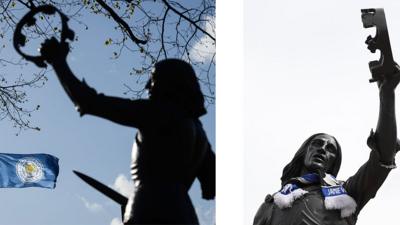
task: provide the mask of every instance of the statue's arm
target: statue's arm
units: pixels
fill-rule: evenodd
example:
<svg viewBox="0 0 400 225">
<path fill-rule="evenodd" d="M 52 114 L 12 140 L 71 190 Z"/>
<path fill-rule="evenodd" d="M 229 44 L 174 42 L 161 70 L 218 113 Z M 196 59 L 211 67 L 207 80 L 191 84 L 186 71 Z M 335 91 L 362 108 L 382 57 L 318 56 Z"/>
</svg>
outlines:
<svg viewBox="0 0 400 225">
<path fill-rule="evenodd" d="M 399 72 L 395 74 L 388 77 L 384 80 L 382 82 L 378 82 L 379 90 L 379 97 L 380 101 L 379 108 L 379 115 L 376 130 L 374 137 L 376 146 L 376 150 L 379 152 L 380 160 L 383 166 L 394 166 L 394 158 L 396 153 L 397 141 L 397 131 L 395 111 L 395 89 L 399 81 L 400 74 Z M 400 69 L 396 64 L 397 71 L 400 71 Z"/>
<path fill-rule="evenodd" d="M 81 115 L 89 114 L 101 117 L 123 125 L 135 127 L 141 127 L 145 122 L 150 120 L 151 113 L 157 110 L 152 110 L 151 103 L 146 100 L 140 100 L 132 101 L 132 100 L 115 97 L 106 96 L 102 94 L 98 94 L 95 89 L 88 86 L 85 81 L 81 81 L 74 75 L 69 66 L 66 59 L 69 49 L 68 44 L 60 44 L 55 38 L 47 41 L 43 44 L 41 51 L 42 55 L 50 65 L 51 64 L 63 88 Z"/>
<path fill-rule="evenodd" d="M 92 100 L 96 98 L 97 92 L 93 89 L 88 86 L 84 80 L 82 81 L 78 80 L 71 70 L 66 60 L 58 60 L 54 62 L 53 61 L 52 65 L 57 76 L 61 84 L 68 96 L 74 104 L 77 110 L 83 115 L 88 113 L 87 105 L 89 105 Z"/>
<path fill-rule="evenodd" d="M 346 181 L 345 186 L 346 189 L 349 193 L 357 202 L 358 206 L 357 211 L 361 210 L 366 203 L 371 199 L 374 198 L 378 190 L 384 182 L 390 172 L 395 166 L 394 162 L 397 146 L 397 131 L 395 115 L 395 89 L 400 79 L 400 74 L 399 72 L 378 83 L 380 103 L 379 106 L 379 116 L 376 131 L 372 132 L 367 142 L 369 147 L 372 149 L 368 161 L 351 177 Z"/>
<path fill-rule="evenodd" d="M 216 167 L 216 162 L 215 153 L 211 150 L 211 146 L 208 142 L 208 147 L 205 154 L 206 154 L 201 165 L 197 176 L 200 182 L 201 187 L 202 191 L 202 197 L 207 200 L 211 200 L 215 198 L 216 190 L 216 179 L 215 175 Z"/>
</svg>

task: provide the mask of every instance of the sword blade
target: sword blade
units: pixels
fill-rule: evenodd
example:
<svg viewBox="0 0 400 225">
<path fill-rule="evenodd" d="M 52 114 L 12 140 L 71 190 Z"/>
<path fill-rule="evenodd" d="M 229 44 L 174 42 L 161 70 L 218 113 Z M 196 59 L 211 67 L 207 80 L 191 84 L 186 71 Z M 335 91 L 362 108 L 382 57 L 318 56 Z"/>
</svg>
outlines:
<svg viewBox="0 0 400 225">
<path fill-rule="evenodd" d="M 78 171 L 73 170 L 74 173 L 84 181 L 91 186 L 100 192 L 113 200 L 118 203 L 124 208 L 126 205 L 128 201 L 128 198 L 127 198 L 116 191 L 112 189 L 98 181 L 93 178 Z"/>
</svg>

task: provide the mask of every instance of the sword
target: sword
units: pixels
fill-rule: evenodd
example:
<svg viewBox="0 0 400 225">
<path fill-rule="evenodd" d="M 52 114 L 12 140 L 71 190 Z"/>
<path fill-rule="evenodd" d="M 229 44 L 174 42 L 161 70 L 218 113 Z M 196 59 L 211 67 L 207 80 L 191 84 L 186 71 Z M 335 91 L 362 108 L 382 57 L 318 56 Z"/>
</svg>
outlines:
<svg viewBox="0 0 400 225">
<path fill-rule="evenodd" d="M 124 214 L 125 208 L 126 204 L 127 206 L 128 198 L 122 195 L 116 191 L 91 177 L 82 173 L 78 171 L 73 170 L 74 173 L 80 178 L 88 184 L 103 194 L 110 198 L 122 206 L 121 207 L 122 221 Z"/>
</svg>

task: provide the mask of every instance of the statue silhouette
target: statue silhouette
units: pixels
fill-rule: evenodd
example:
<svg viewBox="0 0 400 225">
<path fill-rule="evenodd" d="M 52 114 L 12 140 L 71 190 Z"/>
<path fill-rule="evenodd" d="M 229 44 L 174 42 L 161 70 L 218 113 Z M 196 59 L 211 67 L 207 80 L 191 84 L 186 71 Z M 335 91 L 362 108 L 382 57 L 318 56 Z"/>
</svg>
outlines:
<svg viewBox="0 0 400 225">
<path fill-rule="evenodd" d="M 364 28 L 376 27 L 376 33 L 375 37 L 368 36 L 366 43 L 371 53 L 379 48 L 381 55 L 379 61 L 370 61 L 369 65 L 372 76 L 371 82 L 378 82 L 380 104 L 379 109 L 379 115 L 376 132 L 371 131 L 367 144 L 371 150 L 369 158 L 359 169 L 356 173 L 345 181 L 335 180 L 339 171 L 342 157 L 341 148 L 338 142 L 333 136 L 322 133 L 315 134 L 308 138 L 301 146 L 290 163 L 285 166 L 281 178 L 281 190 L 272 195 L 268 195 L 260 207 L 254 219 L 254 225 L 304 225 L 355 225 L 360 212 L 370 199 L 374 197 L 392 169 L 396 168 L 395 161 L 395 155 L 399 148 L 399 141 L 397 137 L 397 130 L 395 108 L 395 90 L 400 80 L 400 67 L 393 61 L 385 17 L 383 9 L 361 9 Z"/>
<path fill-rule="evenodd" d="M 138 128 L 132 152 L 131 172 L 135 187 L 135 191 L 129 199 L 125 210 L 124 224 L 199 224 L 195 211 L 188 194 L 189 189 L 197 177 L 200 182 L 204 199 L 213 199 L 215 195 L 215 155 L 211 149 L 206 135 L 198 118 L 206 113 L 204 106 L 204 99 L 194 71 L 189 63 L 176 59 L 167 59 L 156 63 L 150 78 L 146 85 L 149 95 L 148 99 L 131 100 L 99 94 L 85 83 L 78 80 L 73 74 L 66 61 L 69 48 L 68 43 L 60 43 L 54 38 L 42 43 L 41 56 L 54 67 L 55 72 L 63 87 L 81 115 L 88 114 L 104 118 L 123 125 Z"/>
<path fill-rule="evenodd" d="M 341 225 L 355 225 L 360 212 L 367 202 L 373 198 L 387 177 L 391 169 L 395 168 L 395 155 L 399 148 L 397 137 L 397 132 L 395 116 L 395 89 L 400 80 L 400 67 L 396 64 L 391 66 L 397 71 L 393 74 L 385 74 L 383 80 L 378 80 L 380 103 L 378 123 L 375 132 L 371 131 L 367 143 L 371 150 L 368 161 L 352 176 L 345 181 L 335 180 L 340 168 L 341 160 L 341 148 L 338 142 L 333 136 L 323 133 L 314 134 L 303 143 L 289 164 L 284 167 L 281 179 L 281 190 L 272 195 L 267 196 L 254 217 L 254 225 L 300 225 L 305 224 L 326 225 L 330 224 Z"/>
</svg>

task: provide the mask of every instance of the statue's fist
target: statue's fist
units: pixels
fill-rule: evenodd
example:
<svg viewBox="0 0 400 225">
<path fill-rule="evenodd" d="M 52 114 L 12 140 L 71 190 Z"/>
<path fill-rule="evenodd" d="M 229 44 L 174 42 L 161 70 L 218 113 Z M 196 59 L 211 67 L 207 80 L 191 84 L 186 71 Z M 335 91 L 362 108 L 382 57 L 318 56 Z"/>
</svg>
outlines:
<svg viewBox="0 0 400 225">
<path fill-rule="evenodd" d="M 385 76 L 383 80 L 378 82 L 378 86 L 381 92 L 382 91 L 392 91 L 396 88 L 400 81 L 400 68 L 398 64 L 396 62 L 395 65 L 395 73 L 387 76 Z"/>
<path fill-rule="evenodd" d="M 54 37 L 50 38 L 52 39 L 46 39 L 41 45 L 40 52 L 43 59 L 52 65 L 56 63 L 65 61 L 68 53 L 69 51 L 69 47 L 68 43 L 61 43 Z"/>
</svg>

